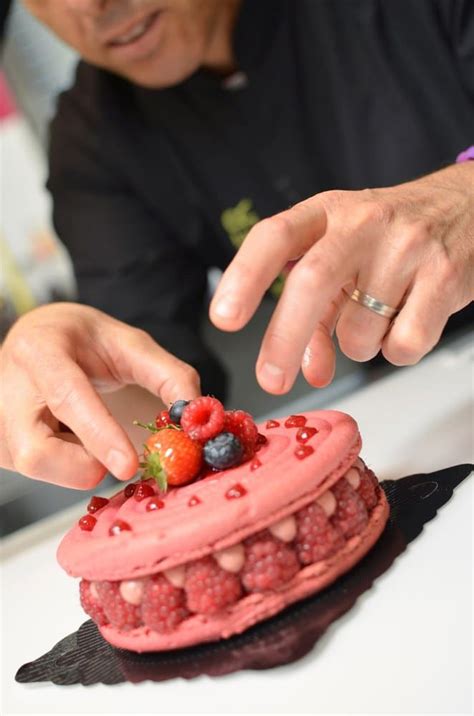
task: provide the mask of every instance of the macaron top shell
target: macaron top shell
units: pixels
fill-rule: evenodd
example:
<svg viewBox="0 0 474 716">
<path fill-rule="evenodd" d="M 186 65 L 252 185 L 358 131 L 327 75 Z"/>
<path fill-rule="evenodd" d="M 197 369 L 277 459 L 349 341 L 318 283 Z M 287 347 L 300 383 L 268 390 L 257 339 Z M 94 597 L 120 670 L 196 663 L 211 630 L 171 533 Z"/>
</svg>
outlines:
<svg viewBox="0 0 474 716">
<path fill-rule="evenodd" d="M 357 457 L 361 446 L 357 424 L 349 415 L 335 411 L 316 411 L 305 414 L 307 427 L 314 427 L 317 431 L 306 444 L 314 449 L 301 460 L 294 453 L 302 445 L 296 441 L 297 427 L 285 428 L 285 418 L 278 419 L 279 426 L 266 429 L 266 423 L 259 425 L 259 430 L 269 440 L 256 455 L 260 464 L 252 470 L 252 460 L 235 468 L 217 473 L 183 487 L 171 489 L 159 498 L 165 503 L 162 509 L 147 511 L 148 498 L 139 501 L 125 497 L 123 489 L 94 515 L 97 521 L 92 531 L 84 531 L 76 524 L 65 536 L 59 546 L 57 556 L 60 565 L 71 575 L 92 580 L 118 580 L 142 576 L 181 564 L 229 546 L 285 517 L 314 499 L 340 478 Z M 118 519 L 125 521 L 132 529 L 113 535 L 108 534 L 110 527 Z"/>
</svg>

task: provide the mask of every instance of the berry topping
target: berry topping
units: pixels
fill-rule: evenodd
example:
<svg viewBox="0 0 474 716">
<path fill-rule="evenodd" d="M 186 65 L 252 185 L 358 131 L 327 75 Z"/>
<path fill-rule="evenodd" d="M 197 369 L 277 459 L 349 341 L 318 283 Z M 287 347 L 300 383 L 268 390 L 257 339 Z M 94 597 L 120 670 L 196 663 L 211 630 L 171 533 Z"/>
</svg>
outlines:
<svg viewBox="0 0 474 716">
<path fill-rule="evenodd" d="M 189 500 L 188 502 L 188 506 L 191 507 L 201 504 L 201 500 L 196 496 L 192 496 Z"/>
<path fill-rule="evenodd" d="M 251 415 L 243 410 L 226 411 L 223 432 L 233 433 L 240 441 L 244 449 L 244 453 L 242 457 L 242 462 L 249 459 L 255 454 L 258 437 L 258 430 Z"/>
<path fill-rule="evenodd" d="M 194 440 L 204 442 L 216 436 L 223 430 L 224 424 L 224 409 L 220 401 L 207 395 L 206 397 L 201 397 L 189 402 L 183 409 L 181 417 L 181 425 L 184 431 Z"/>
<path fill-rule="evenodd" d="M 188 567 L 186 575 L 185 586 L 188 607 L 192 612 L 204 614 L 214 614 L 237 601 L 241 595 L 241 584 L 237 575 L 222 569 L 212 557 L 206 557 L 193 563 Z"/>
<path fill-rule="evenodd" d="M 263 531 L 245 540 L 246 559 L 242 574 L 242 582 L 247 591 L 258 592 L 278 588 L 288 582 L 299 570 L 299 564 L 294 550 L 288 545 L 273 536 L 267 531 Z"/>
<path fill-rule="evenodd" d="M 242 444 L 238 438 L 233 433 L 227 432 L 223 432 L 216 437 L 206 442 L 204 446 L 204 459 L 207 464 L 219 470 L 223 470 L 235 466 L 241 462 L 244 451 Z"/>
<path fill-rule="evenodd" d="M 258 458 L 255 458 L 250 465 L 250 470 L 253 471 L 254 471 L 260 467 L 262 463 L 261 462 Z"/>
<path fill-rule="evenodd" d="M 295 546 L 299 560 L 303 565 L 307 565 L 316 562 L 332 555 L 344 545 L 344 540 L 340 531 L 331 524 L 322 506 L 318 502 L 314 502 L 296 513 L 297 531 Z"/>
<path fill-rule="evenodd" d="M 117 628 L 125 631 L 133 629 L 141 625 L 140 607 L 132 604 L 124 600 L 120 593 L 120 582 L 102 581 L 95 583 L 102 607 L 107 618 L 111 625 Z"/>
<path fill-rule="evenodd" d="M 303 460 L 314 452 L 314 448 L 309 445 L 301 445 L 296 448 L 294 453 L 297 458 L 301 460 Z"/>
<path fill-rule="evenodd" d="M 166 429 L 159 431 L 148 438 L 145 447 L 145 476 L 154 478 L 161 490 L 166 490 L 168 485 L 177 486 L 189 483 L 199 474 L 202 464 L 202 448 L 200 444 L 192 439 L 183 431 L 176 429 Z"/>
<path fill-rule="evenodd" d="M 227 490 L 224 496 L 228 499 L 234 499 L 242 497 L 248 492 L 241 484 L 237 483 Z"/>
<path fill-rule="evenodd" d="M 141 613 L 144 624 L 154 631 L 162 634 L 171 632 L 187 617 L 189 613 L 186 607 L 186 599 L 185 592 L 181 589 L 174 587 L 162 574 L 158 574 L 151 577 L 146 581 L 143 596 L 143 600 L 141 608 Z"/>
<path fill-rule="evenodd" d="M 271 419 L 266 422 L 266 428 L 269 429 L 275 428 L 280 426 L 280 424 L 278 421 L 274 420 Z"/>
<path fill-rule="evenodd" d="M 108 620 L 100 603 L 96 598 L 93 591 L 91 589 L 91 584 L 88 580 L 82 579 L 79 586 L 80 596 L 80 602 L 83 609 L 93 620 L 97 625 L 101 626 L 107 624 Z"/>
<path fill-rule="evenodd" d="M 139 502 L 148 497 L 154 496 L 155 492 L 152 485 L 146 482 L 142 482 L 138 484 L 134 493 L 134 499 Z"/>
<path fill-rule="evenodd" d="M 95 517 L 89 514 L 83 516 L 79 519 L 78 524 L 81 530 L 88 531 L 92 531 L 97 521 Z"/>
<path fill-rule="evenodd" d="M 317 429 L 313 427 L 302 427 L 297 430 L 296 438 L 297 442 L 304 444 L 313 436 L 318 433 Z"/>
<path fill-rule="evenodd" d="M 165 507 L 165 503 L 164 501 L 160 499 L 155 497 L 148 502 L 146 506 L 146 511 L 155 511 L 161 509 Z"/>
<path fill-rule="evenodd" d="M 98 496 L 93 496 L 90 501 L 87 507 L 87 511 L 91 514 L 93 514 L 103 507 L 108 504 L 109 500 L 106 498 Z"/>
<path fill-rule="evenodd" d="M 304 427 L 306 425 L 307 419 L 304 415 L 290 415 L 286 420 L 284 424 L 286 428 L 300 427 Z"/>
<path fill-rule="evenodd" d="M 112 524 L 109 529 L 109 536 L 115 536 L 125 531 L 131 531 L 131 527 L 128 523 L 123 520 L 117 518 Z"/>
<path fill-rule="evenodd" d="M 182 413 L 185 407 L 188 405 L 190 401 L 182 400 L 176 400 L 172 405 L 169 411 L 169 415 L 172 423 L 179 425 L 181 422 Z"/>
<path fill-rule="evenodd" d="M 378 499 L 379 484 L 373 472 L 369 468 L 360 473 L 360 483 L 357 492 L 365 504 L 368 510 L 372 510 L 377 503 Z"/>
<path fill-rule="evenodd" d="M 132 484 L 127 485 L 124 490 L 124 495 L 127 500 L 133 496 L 137 486 L 135 483 L 130 483 Z"/>
<path fill-rule="evenodd" d="M 359 495 L 343 477 L 330 488 L 336 499 L 337 504 L 335 512 L 331 518 L 332 524 L 340 530 L 346 539 L 360 533 L 367 524 L 368 518 L 367 510 L 363 501 Z"/>
<path fill-rule="evenodd" d="M 166 427 L 172 423 L 172 421 L 170 417 L 170 413 L 166 410 L 162 410 L 156 417 L 155 422 L 156 429 L 160 429 Z"/>
</svg>

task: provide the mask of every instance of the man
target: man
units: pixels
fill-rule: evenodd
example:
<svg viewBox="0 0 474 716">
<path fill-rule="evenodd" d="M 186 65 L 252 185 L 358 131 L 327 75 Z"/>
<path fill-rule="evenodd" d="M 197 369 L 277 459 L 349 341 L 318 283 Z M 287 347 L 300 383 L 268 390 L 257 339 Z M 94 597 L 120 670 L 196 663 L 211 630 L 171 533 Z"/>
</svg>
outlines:
<svg viewBox="0 0 474 716">
<path fill-rule="evenodd" d="M 396 365 L 415 362 L 435 345 L 449 316 L 472 300 L 474 163 L 454 164 L 457 155 L 472 142 L 474 122 L 474 7 L 465 0 L 363 0 L 351 3 L 335 0 L 63 0 L 24 0 L 29 9 L 83 56 L 74 87 L 62 97 L 51 133 L 50 180 L 57 231 L 72 255 L 82 301 L 144 330 L 165 347 L 200 370 L 205 391 L 223 392 L 223 374 L 199 335 L 199 315 L 205 305 L 207 268 L 227 269 L 211 307 L 211 319 L 223 330 L 237 330 L 249 320 L 266 290 L 281 291 L 281 275 L 292 268 L 263 342 L 257 365 L 257 379 L 268 392 L 283 393 L 290 389 L 300 366 L 311 385 L 327 385 L 334 373 L 333 333 L 336 328 L 342 351 L 356 360 L 368 360 L 380 351 Z M 45 312 L 24 318 L 5 345 L 11 353 L 32 327 L 42 336 Z M 96 335 L 106 317 L 96 312 L 93 320 Z M 7 350 L 2 363 L 8 367 L 13 363 Z"/>
</svg>

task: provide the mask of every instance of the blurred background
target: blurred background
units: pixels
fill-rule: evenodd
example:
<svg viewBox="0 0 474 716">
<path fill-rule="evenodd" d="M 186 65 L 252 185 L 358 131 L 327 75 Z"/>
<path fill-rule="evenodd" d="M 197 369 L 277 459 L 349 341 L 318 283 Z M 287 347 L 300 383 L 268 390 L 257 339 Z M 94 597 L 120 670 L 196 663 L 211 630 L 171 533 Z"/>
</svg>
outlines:
<svg viewBox="0 0 474 716">
<path fill-rule="evenodd" d="M 1 161 L 0 204 L 0 343 L 15 319 L 23 313 L 44 302 L 75 299 L 74 276 L 67 255 L 51 228 L 49 198 L 44 187 L 47 172 L 46 159 L 49 121 L 54 113 L 57 95 L 72 83 L 77 59 L 74 54 L 28 14 L 19 3 L 14 2 L 7 22 L 2 51 L 3 61 L 0 73 L 0 139 Z M 338 354 L 337 378 L 331 386 L 316 393 L 301 378 L 289 395 L 282 398 L 269 396 L 259 389 L 254 378 L 254 365 L 261 336 L 273 307 L 270 299 L 262 307 L 250 325 L 237 335 L 221 334 L 206 322 L 205 333 L 209 343 L 221 357 L 231 377 L 230 406 L 245 408 L 257 418 L 304 410 L 307 403 L 321 407 L 329 405 L 338 398 L 387 373 L 391 368 L 383 361 L 375 361 L 370 365 L 360 366 Z M 0 469 L 0 531 L 4 535 L 34 522 L 78 501 L 86 503 L 87 494 L 34 481 Z M 218 272 L 209 275 L 210 294 L 219 277 Z"/>
</svg>

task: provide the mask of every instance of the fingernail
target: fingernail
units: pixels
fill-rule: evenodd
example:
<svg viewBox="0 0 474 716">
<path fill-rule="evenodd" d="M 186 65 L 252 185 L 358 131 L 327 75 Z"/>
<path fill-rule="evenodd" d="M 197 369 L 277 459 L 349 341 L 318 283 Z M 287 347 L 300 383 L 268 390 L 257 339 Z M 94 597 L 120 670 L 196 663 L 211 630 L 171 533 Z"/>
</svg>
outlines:
<svg viewBox="0 0 474 716">
<path fill-rule="evenodd" d="M 267 388 L 277 391 L 282 389 L 284 387 L 285 375 L 283 369 L 271 363 L 266 362 L 261 366 L 260 376 Z"/>
<path fill-rule="evenodd" d="M 240 311 L 240 304 L 236 300 L 229 296 L 229 297 L 224 296 L 217 303 L 214 308 L 214 313 L 218 316 L 224 318 L 228 318 L 232 319 L 237 317 Z"/>
<path fill-rule="evenodd" d="M 129 461 L 125 454 L 120 451 L 116 449 L 111 449 L 107 456 L 106 466 L 112 474 L 116 477 L 120 479 L 122 475 L 124 475 L 128 469 Z"/>
</svg>

